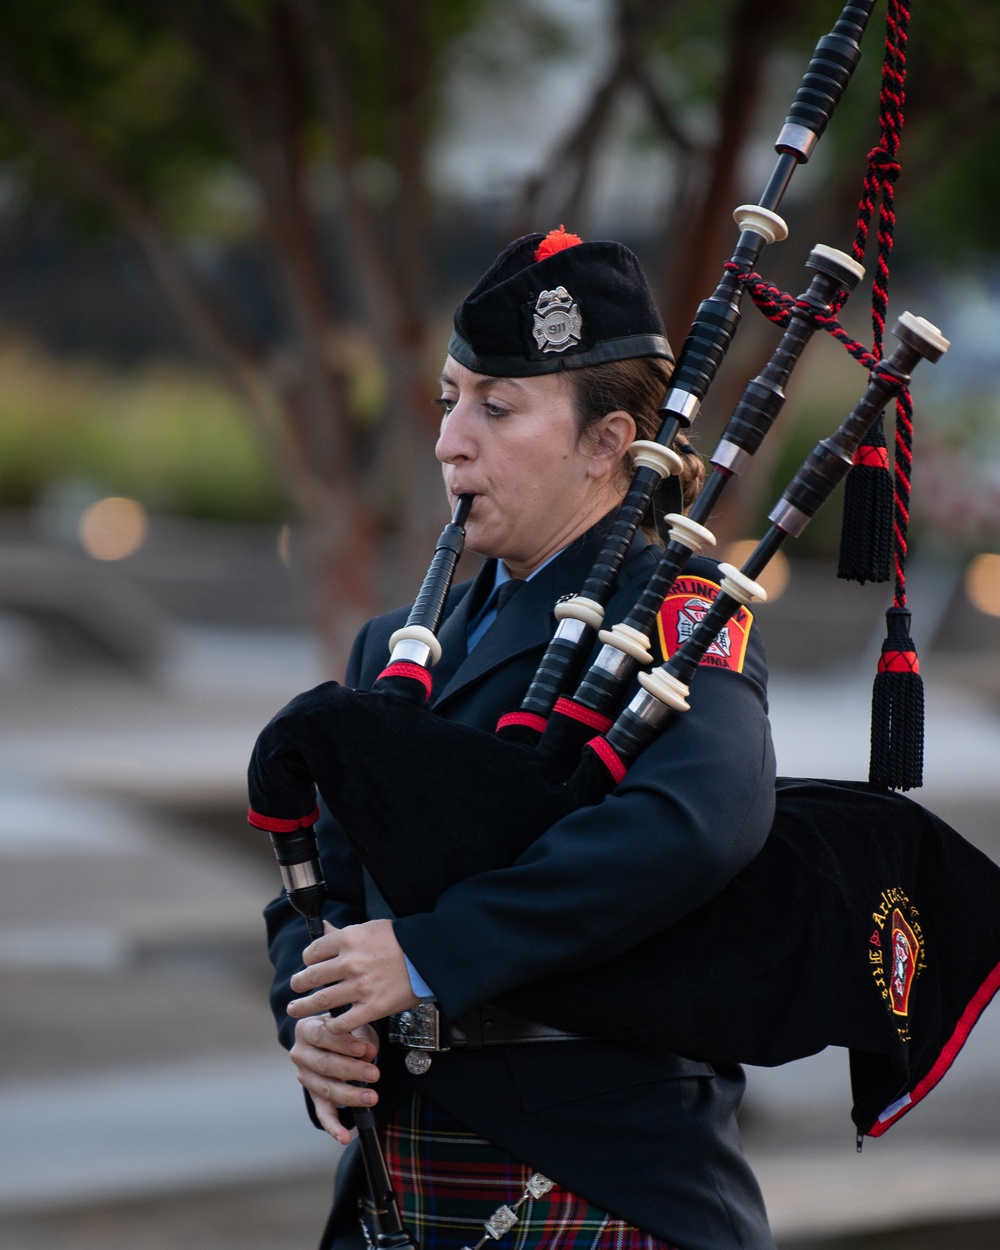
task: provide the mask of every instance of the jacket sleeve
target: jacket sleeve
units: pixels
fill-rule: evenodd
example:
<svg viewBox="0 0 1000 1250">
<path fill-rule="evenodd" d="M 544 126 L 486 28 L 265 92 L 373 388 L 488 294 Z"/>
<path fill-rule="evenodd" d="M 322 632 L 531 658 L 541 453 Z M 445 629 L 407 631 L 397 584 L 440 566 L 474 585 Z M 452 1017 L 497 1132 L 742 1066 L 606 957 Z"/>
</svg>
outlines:
<svg viewBox="0 0 1000 1250">
<path fill-rule="evenodd" d="M 338 928 L 366 921 L 362 866 L 337 822 L 321 804 L 321 816 L 315 827 L 328 900 L 324 908 L 324 916 Z M 291 907 L 283 891 L 264 910 L 269 957 L 275 970 L 270 996 L 271 1007 L 277 1024 L 279 1039 L 287 1050 L 294 1044 L 294 1021 L 287 1015 L 286 1007 L 294 996 L 289 984 L 291 976 L 303 967 L 302 952 L 310 940 L 305 920 Z M 367 625 L 356 638 L 348 663 L 344 684 L 354 686 L 358 682 L 368 629 Z"/>
<path fill-rule="evenodd" d="M 743 673 L 701 667 L 692 684 L 691 711 L 675 719 L 642 755 L 613 793 L 598 805 L 580 810 L 553 825 L 509 868 L 473 876 L 441 895 L 433 911 L 396 920 L 395 929 L 402 948 L 434 991 L 446 1015 L 453 1019 L 509 990 L 557 971 L 591 967 L 620 953 L 711 899 L 759 851 L 768 833 L 774 812 L 774 758 L 766 712 L 766 670 L 761 643 L 753 629 Z"/>
</svg>

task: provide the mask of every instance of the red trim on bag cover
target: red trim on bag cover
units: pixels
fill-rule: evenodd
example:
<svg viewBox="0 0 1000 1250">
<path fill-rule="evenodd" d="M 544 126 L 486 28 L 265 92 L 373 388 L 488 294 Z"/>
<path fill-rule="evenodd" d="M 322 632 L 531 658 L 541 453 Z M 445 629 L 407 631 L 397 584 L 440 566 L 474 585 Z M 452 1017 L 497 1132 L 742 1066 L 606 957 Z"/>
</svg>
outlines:
<svg viewBox="0 0 1000 1250">
<path fill-rule="evenodd" d="M 505 714 L 498 720 L 495 732 L 511 726 L 523 726 L 534 730 L 540 734 L 544 732 L 548 719 L 538 714 L 518 711 Z"/>
<path fill-rule="evenodd" d="M 919 660 L 915 651 L 886 651 L 881 654 L 876 671 L 883 673 L 911 673 L 915 675 L 920 675 Z"/>
<path fill-rule="evenodd" d="M 888 451 L 885 446 L 874 446 L 861 444 L 853 454 L 853 465 L 876 468 L 887 470 L 889 466 Z"/>
<path fill-rule="evenodd" d="M 620 783 L 627 771 L 626 767 L 604 737 L 595 737 L 586 744 L 599 758 L 611 774 L 616 784 Z"/>
<path fill-rule="evenodd" d="M 868 1136 L 875 1137 L 881 1136 L 900 1118 L 927 1095 L 945 1075 L 964 1045 L 972 1029 L 985 1009 L 1000 989 L 1000 964 L 999 962 L 966 1007 L 951 1037 L 945 1045 L 934 1065 L 909 1094 L 904 1104 L 894 1113 L 883 1120 L 878 1121 L 868 1132 Z"/>
<path fill-rule="evenodd" d="M 376 681 L 389 677 L 402 677 L 418 681 L 425 688 L 425 698 L 429 698 L 432 690 L 432 678 L 430 672 L 422 666 L 411 662 L 398 661 L 388 665 L 379 675 Z"/>
<path fill-rule="evenodd" d="M 272 833 L 292 833 L 303 827 L 310 827 L 319 819 L 319 812 L 318 804 L 309 815 L 296 819 L 284 819 L 266 816 L 256 812 L 252 808 L 248 808 L 248 822 L 253 826 Z"/>
<path fill-rule="evenodd" d="M 578 721 L 601 733 L 606 732 L 613 723 L 611 719 L 566 697 L 560 697 L 553 708 L 555 712 Z"/>
</svg>

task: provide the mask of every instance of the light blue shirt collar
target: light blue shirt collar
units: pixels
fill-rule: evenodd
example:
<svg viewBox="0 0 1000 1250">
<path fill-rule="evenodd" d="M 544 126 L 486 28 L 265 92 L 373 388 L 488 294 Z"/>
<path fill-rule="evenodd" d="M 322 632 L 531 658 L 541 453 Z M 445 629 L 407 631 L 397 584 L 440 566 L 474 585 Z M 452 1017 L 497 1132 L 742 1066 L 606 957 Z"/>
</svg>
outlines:
<svg viewBox="0 0 1000 1250">
<path fill-rule="evenodd" d="M 467 629 L 467 651 L 470 652 L 481 639 L 496 619 L 497 613 L 495 595 L 500 586 L 513 579 L 503 560 L 496 561 L 494 582 L 483 607 L 469 623 Z M 536 568 L 525 581 L 530 581 L 559 555 L 566 548 L 561 548 Z"/>
</svg>

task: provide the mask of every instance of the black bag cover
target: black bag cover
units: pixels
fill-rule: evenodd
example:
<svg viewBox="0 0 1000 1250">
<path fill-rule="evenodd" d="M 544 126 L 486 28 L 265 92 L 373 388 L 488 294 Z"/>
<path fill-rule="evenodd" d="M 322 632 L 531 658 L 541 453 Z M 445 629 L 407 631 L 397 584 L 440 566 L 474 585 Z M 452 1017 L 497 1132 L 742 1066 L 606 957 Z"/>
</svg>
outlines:
<svg viewBox="0 0 1000 1250">
<path fill-rule="evenodd" d="M 701 1061 L 778 1065 L 834 1045 L 850 1049 L 855 1123 L 860 1132 L 878 1136 L 939 1082 L 1000 983 L 1000 868 L 936 816 L 906 797 L 850 782 L 778 779 L 776 819 L 764 849 L 719 895 L 690 915 L 606 963 L 564 971 L 505 995 L 502 1005 L 540 1023 L 601 1036 L 644 1038 Z M 509 864 L 545 829 L 572 809 L 601 800 L 611 779 L 590 751 L 568 783 L 549 781 L 534 751 L 443 719 L 391 693 L 353 691 L 330 682 L 294 699 L 260 734 L 249 769 L 251 819 L 267 828 L 276 820 L 300 821 L 315 807 L 316 786 L 398 916 L 431 909 L 440 892 L 475 873 Z"/>
<path fill-rule="evenodd" d="M 775 823 L 763 850 L 718 896 L 679 922 L 605 965 L 555 976 L 512 993 L 504 1003 L 530 1017 L 565 1028 L 659 1037 L 675 1052 L 709 1061 L 778 1065 L 834 1045 L 850 1049 L 855 1122 L 860 1132 L 878 1136 L 940 1081 L 1000 984 L 1000 868 L 938 817 L 905 797 L 852 782 L 778 779 Z"/>
<path fill-rule="evenodd" d="M 259 736 L 248 768 L 251 821 L 267 829 L 274 818 L 298 821 L 314 810 L 317 788 L 397 916 L 430 910 L 441 892 L 475 873 L 509 865 L 536 837 L 565 814 L 585 804 L 599 801 L 614 783 L 591 752 L 569 782 L 550 782 L 534 750 L 444 719 L 405 698 L 386 693 L 384 680 L 377 691 L 356 691 L 329 681 L 297 697 L 276 715 Z"/>
</svg>

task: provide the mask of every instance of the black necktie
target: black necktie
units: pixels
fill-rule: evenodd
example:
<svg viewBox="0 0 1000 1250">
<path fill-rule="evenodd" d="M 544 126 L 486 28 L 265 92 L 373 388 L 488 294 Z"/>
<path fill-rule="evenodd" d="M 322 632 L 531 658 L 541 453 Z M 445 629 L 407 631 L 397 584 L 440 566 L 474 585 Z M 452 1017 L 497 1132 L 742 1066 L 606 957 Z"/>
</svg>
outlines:
<svg viewBox="0 0 1000 1250">
<path fill-rule="evenodd" d="M 498 614 L 500 613 L 514 595 L 525 583 L 522 579 L 511 578 L 500 585 L 495 592 L 495 607 Z"/>
</svg>

